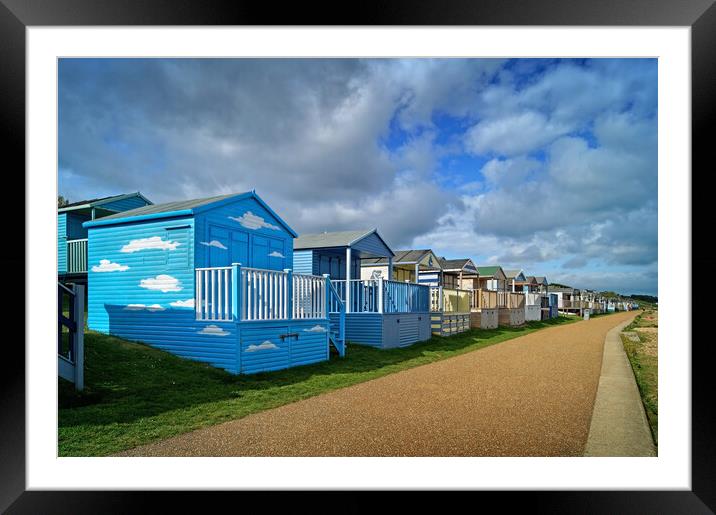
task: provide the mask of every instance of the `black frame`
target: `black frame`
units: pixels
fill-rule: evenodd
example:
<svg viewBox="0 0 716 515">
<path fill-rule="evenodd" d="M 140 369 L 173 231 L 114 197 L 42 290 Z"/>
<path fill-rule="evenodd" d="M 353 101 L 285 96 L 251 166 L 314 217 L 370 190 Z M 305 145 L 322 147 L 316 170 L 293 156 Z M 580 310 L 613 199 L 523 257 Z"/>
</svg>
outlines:
<svg viewBox="0 0 716 515">
<path fill-rule="evenodd" d="M 713 173 L 716 151 L 711 135 L 716 123 L 716 101 L 716 7 L 713 0 L 670 1 L 666 0 L 449 0 L 421 4 L 403 0 L 380 4 L 357 3 L 348 18 L 335 11 L 316 9 L 316 5 L 288 3 L 280 9 L 261 9 L 260 3 L 182 0 L 0 0 L 0 97 L 1 109 L 0 138 L 7 156 L 15 156 L 18 169 L 24 168 L 25 100 L 25 26 L 58 25 L 324 25 L 536 25 L 691 26 L 692 55 L 692 167 L 702 169 L 699 189 L 692 188 L 692 205 L 705 211 L 691 218 L 696 234 L 711 234 L 708 208 L 713 201 Z M 692 347 L 692 492 L 664 491 L 481 493 L 482 497 L 494 498 L 504 506 L 526 503 L 533 511 L 557 512 L 682 513 L 709 513 L 716 509 L 716 447 L 712 421 L 714 381 L 709 358 L 710 338 Z M 182 512 L 194 508 L 193 496 L 186 493 L 130 492 L 25 492 L 25 349 L 7 337 L 3 350 L 4 361 L 15 364 L 0 373 L 0 511 L 12 513 L 91 513 L 147 511 L 150 500 L 161 502 L 162 511 L 178 508 Z M 330 493 L 315 494 L 305 493 L 299 496 L 307 506 L 335 511 L 357 512 L 374 508 L 376 502 L 354 492 L 342 500 L 329 499 Z M 693 270 L 713 271 L 716 260 L 703 243 L 692 253 Z M 25 270 L 25 264 L 19 258 L 1 258 L 4 269 Z M 7 225 L 8 236 L 24 243 L 25 227 Z M 242 496 L 242 504 L 259 499 L 255 493 L 238 492 L 220 497 Z M 425 495 L 413 493 L 409 497 L 425 506 Z M 272 504 L 285 498 L 283 494 L 271 493 Z M 21 212 L 24 195 L 13 195 L 21 204 L 15 212 Z M 707 308 L 692 298 L 694 310 Z M 688 170 L 673 171 L 688 180 Z M 10 303 L 10 295 L 4 296 L 3 304 Z M 15 307 L 19 299 L 13 295 L 12 303 Z"/>
</svg>

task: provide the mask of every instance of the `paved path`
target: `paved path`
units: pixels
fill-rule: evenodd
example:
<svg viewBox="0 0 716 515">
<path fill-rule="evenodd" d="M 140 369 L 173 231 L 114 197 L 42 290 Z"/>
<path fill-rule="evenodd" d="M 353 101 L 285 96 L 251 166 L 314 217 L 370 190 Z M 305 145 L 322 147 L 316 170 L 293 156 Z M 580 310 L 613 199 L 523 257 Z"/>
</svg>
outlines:
<svg viewBox="0 0 716 515">
<path fill-rule="evenodd" d="M 602 369 L 589 433 L 584 456 L 616 456 L 620 457 L 631 456 L 657 456 L 648 422 L 636 382 L 619 334 L 629 322 L 625 321 L 607 333 L 604 350 Z"/>
<path fill-rule="evenodd" d="M 147 456 L 582 456 L 584 451 L 600 374 L 605 336 L 612 327 L 633 317 L 635 313 L 619 313 L 572 324 L 550 328 L 466 354 L 404 371 L 277 408 L 126 451 L 122 455 Z"/>
</svg>

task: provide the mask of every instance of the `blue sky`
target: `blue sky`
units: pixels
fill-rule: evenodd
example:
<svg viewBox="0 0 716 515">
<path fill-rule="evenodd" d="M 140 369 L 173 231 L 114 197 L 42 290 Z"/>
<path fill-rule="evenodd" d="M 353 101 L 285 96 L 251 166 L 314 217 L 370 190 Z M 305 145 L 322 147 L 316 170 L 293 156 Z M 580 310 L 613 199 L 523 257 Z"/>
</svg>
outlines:
<svg viewBox="0 0 716 515">
<path fill-rule="evenodd" d="M 376 227 L 395 249 L 427 247 L 448 258 L 471 257 L 479 264 L 496 263 L 578 287 L 615 290 L 624 293 L 657 294 L 657 61 L 653 59 L 203 59 L 61 59 L 59 69 L 59 193 L 74 200 L 139 190 L 156 203 L 254 189 L 299 233 Z"/>
</svg>

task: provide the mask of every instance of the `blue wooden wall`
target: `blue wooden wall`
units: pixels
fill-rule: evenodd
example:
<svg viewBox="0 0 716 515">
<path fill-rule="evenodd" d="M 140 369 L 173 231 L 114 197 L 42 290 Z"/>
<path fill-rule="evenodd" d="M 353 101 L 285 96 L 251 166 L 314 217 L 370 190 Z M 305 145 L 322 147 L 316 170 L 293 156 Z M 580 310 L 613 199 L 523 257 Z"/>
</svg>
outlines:
<svg viewBox="0 0 716 515">
<path fill-rule="evenodd" d="M 194 298 L 194 222 L 193 217 L 185 217 L 89 228 L 88 273 L 88 324 L 91 329 L 116 335 L 126 339 L 143 342 L 186 358 L 206 362 L 234 373 L 238 372 L 236 341 L 237 337 L 236 323 L 206 323 L 195 321 Z"/>
<path fill-rule="evenodd" d="M 58 213 L 57 225 L 58 249 L 58 273 L 62 274 L 67 271 L 67 252 L 66 248 L 67 236 L 67 217 L 66 213 Z"/>
<path fill-rule="evenodd" d="M 291 267 L 293 262 L 293 236 L 282 226 L 280 222 L 253 198 L 244 198 L 197 214 L 195 218 L 196 226 L 196 244 L 195 249 L 197 267 L 218 266 L 228 266 L 234 261 L 246 267 L 280 270 Z"/>
</svg>

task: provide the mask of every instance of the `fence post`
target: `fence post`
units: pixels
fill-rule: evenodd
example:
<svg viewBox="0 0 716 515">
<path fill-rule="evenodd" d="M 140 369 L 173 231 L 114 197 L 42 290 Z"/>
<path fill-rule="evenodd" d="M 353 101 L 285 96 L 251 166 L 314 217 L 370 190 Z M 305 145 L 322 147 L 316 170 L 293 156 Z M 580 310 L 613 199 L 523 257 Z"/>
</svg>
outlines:
<svg viewBox="0 0 716 515">
<path fill-rule="evenodd" d="M 287 289 L 286 293 L 287 311 L 287 317 L 289 320 L 294 318 L 293 313 L 293 278 L 292 269 L 287 268 L 283 270 L 287 275 Z"/>
<path fill-rule="evenodd" d="M 384 313 L 384 280 L 382 276 L 378 280 L 378 313 Z"/>
<path fill-rule="evenodd" d="M 329 274 L 323 274 L 325 282 L 325 290 L 324 301 L 323 318 L 329 318 L 330 308 L 331 290 L 330 292 L 331 286 L 330 281 Z"/>
<path fill-rule="evenodd" d="M 443 286 L 441 285 L 437 288 L 439 288 L 438 293 L 438 311 L 444 311 L 444 303 L 443 290 Z"/>
<path fill-rule="evenodd" d="M 84 341 L 83 337 L 84 333 L 84 285 L 75 284 L 73 289 L 75 293 L 74 300 L 74 320 L 76 328 L 73 339 L 74 349 L 75 388 L 81 391 L 84 387 Z"/>
<path fill-rule="evenodd" d="M 232 310 L 232 318 L 235 323 L 241 320 L 241 290 L 240 292 L 241 284 L 241 263 L 232 263 L 231 283 L 232 298 L 231 296 Z"/>
</svg>

